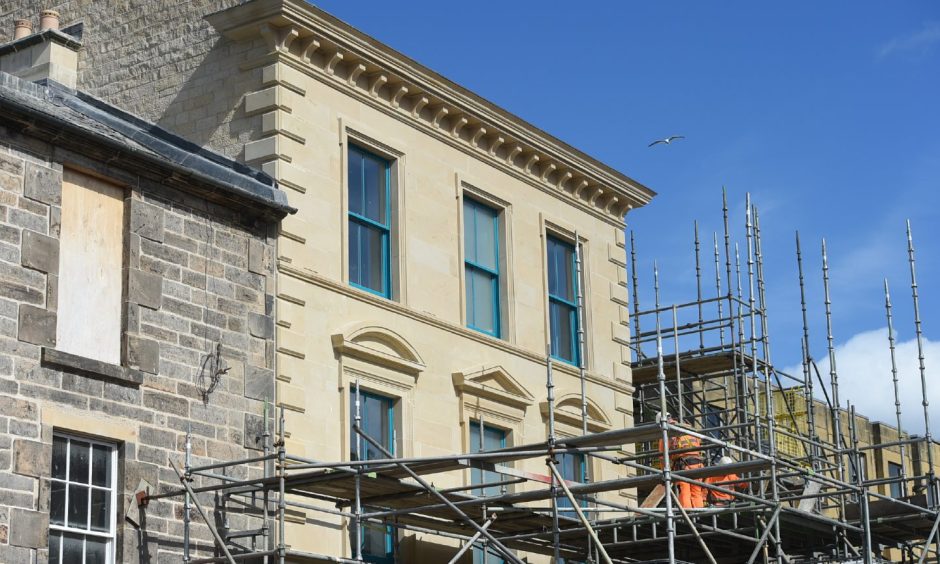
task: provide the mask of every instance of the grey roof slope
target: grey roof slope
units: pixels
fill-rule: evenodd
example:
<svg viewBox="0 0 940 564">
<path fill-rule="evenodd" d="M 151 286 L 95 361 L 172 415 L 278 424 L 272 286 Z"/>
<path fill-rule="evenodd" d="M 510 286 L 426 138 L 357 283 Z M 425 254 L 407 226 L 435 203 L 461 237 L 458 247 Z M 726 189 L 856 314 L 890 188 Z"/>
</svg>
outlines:
<svg viewBox="0 0 940 564">
<path fill-rule="evenodd" d="M 147 163 L 151 167 L 161 168 L 197 183 L 211 186 L 226 193 L 227 198 L 248 205 L 262 206 L 279 218 L 295 211 L 273 178 L 266 174 L 220 154 L 205 149 L 156 125 L 82 92 L 76 91 L 50 80 L 33 83 L 0 71 L 0 118 L 16 116 L 28 118 L 32 125 L 66 132 L 93 143 L 104 145 Z"/>
</svg>

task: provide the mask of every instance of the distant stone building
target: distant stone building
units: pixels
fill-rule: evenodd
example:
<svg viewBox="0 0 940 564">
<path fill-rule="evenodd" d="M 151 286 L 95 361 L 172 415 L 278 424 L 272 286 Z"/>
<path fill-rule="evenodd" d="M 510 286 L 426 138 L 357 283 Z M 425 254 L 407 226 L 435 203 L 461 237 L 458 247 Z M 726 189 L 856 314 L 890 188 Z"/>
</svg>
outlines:
<svg viewBox="0 0 940 564">
<path fill-rule="evenodd" d="M 272 178 L 198 146 L 94 97 L 74 90 L 80 40 L 53 28 L 0 44 L 0 562 L 11 564 L 46 562 L 175 562 L 182 560 L 181 498 L 166 500 L 139 514 L 133 494 L 140 484 L 148 484 L 152 493 L 181 486 L 168 461 L 183 449 L 185 432 L 191 430 L 194 462 L 225 460 L 259 449 L 265 401 L 273 401 L 275 248 L 278 221 L 292 210 Z M 196 549 L 212 547 L 208 529 L 195 525 L 191 533 Z"/>
</svg>

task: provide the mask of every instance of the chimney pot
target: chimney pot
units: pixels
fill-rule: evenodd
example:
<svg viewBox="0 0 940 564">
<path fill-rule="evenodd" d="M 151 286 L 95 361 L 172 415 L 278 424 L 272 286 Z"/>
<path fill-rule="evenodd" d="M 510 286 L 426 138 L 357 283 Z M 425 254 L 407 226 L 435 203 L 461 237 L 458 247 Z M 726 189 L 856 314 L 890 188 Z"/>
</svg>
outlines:
<svg viewBox="0 0 940 564">
<path fill-rule="evenodd" d="M 28 36 L 32 33 L 32 22 L 27 19 L 19 19 L 15 21 L 14 40 L 22 38 Z"/>
<path fill-rule="evenodd" d="M 40 31 L 44 31 L 48 29 L 59 30 L 60 15 L 56 10 L 44 10 L 40 12 Z"/>
</svg>

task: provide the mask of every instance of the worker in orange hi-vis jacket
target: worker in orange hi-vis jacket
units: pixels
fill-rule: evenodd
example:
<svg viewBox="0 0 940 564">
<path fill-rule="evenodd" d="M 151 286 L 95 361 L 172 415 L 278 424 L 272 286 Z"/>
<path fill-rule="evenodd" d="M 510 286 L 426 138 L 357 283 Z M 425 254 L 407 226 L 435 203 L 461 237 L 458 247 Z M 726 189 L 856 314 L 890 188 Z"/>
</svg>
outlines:
<svg viewBox="0 0 940 564">
<path fill-rule="evenodd" d="M 746 483 L 739 481 L 739 475 L 732 472 L 727 474 L 709 477 L 705 479 L 705 482 L 717 485 L 727 490 L 742 490 L 746 488 Z M 727 506 L 735 499 L 733 494 L 715 490 L 709 490 L 707 498 L 710 506 Z M 734 462 L 732 458 L 727 456 L 722 456 L 718 462 L 718 466 L 730 464 Z"/>
<path fill-rule="evenodd" d="M 670 464 L 672 470 L 688 470 L 703 467 L 704 463 L 702 451 L 698 450 L 701 446 L 700 438 L 687 434 L 669 437 Z M 680 481 L 678 485 L 678 495 L 680 505 L 685 508 L 705 508 L 706 492 L 704 487 Z M 677 422 L 672 416 L 667 414 L 668 421 L 673 424 Z M 658 447 L 660 453 L 664 452 L 661 438 Z"/>
</svg>

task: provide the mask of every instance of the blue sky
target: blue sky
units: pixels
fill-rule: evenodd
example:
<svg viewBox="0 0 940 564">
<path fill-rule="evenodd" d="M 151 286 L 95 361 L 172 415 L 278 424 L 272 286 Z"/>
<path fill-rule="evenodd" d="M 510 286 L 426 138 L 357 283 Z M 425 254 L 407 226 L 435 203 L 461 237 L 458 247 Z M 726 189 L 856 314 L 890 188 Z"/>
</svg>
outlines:
<svg viewBox="0 0 940 564">
<path fill-rule="evenodd" d="M 856 1 L 763 3 L 737 1 L 599 2 L 479 2 L 464 5 L 424 1 L 389 4 L 328 0 L 315 4 L 451 79 L 656 190 L 660 195 L 648 206 L 627 217 L 639 245 L 642 301 L 650 305 L 652 260 L 660 262 L 663 303 L 689 300 L 695 293 L 691 222 L 698 219 L 704 240 L 721 227 L 721 186 L 728 187 L 734 235 L 743 245 L 743 196 L 748 190 L 760 209 L 774 363 L 783 368 L 799 364 L 801 327 L 793 232 L 802 232 L 814 357 L 824 358 L 826 350 L 819 248 L 822 236 L 828 239 L 835 337 L 842 394 L 877 419 L 893 418 L 885 332 L 882 277 L 890 278 L 899 341 L 908 345 L 914 334 L 903 222 L 912 220 L 925 336 L 940 340 L 940 109 L 940 3 L 929 0 L 902 2 Z M 928 341 L 927 371 L 935 407 L 940 400 L 940 343 Z M 915 358 L 904 355 L 901 378 L 905 391 L 920 390 Z M 913 427 L 920 419 L 919 392 L 903 405 Z M 688 137 L 670 146 L 646 147 L 652 140 L 674 134 Z"/>
</svg>

